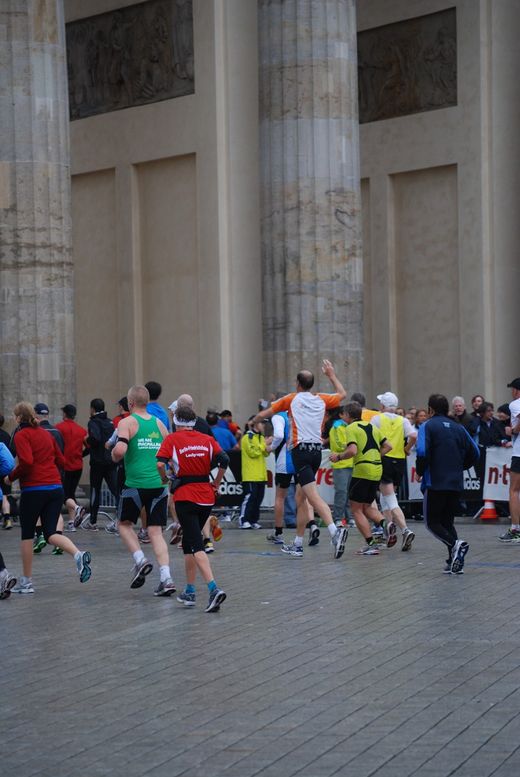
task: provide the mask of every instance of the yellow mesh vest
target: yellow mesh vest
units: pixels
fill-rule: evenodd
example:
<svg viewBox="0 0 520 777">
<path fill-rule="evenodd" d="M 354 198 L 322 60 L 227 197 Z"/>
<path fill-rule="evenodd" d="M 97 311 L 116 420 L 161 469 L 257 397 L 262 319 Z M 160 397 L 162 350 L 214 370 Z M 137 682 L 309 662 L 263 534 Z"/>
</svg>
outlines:
<svg viewBox="0 0 520 777">
<path fill-rule="evenodd" d="M 398 416 L 394 418 L 390 418 L 382 412 L 379 417 L 380 419 L 380 430 L 383 436 L 392 446 L 392 450 L 387 454 L 390 458 L 405 459 L 405 453 L 404 422 L 402 417 Z"/>
</svg>

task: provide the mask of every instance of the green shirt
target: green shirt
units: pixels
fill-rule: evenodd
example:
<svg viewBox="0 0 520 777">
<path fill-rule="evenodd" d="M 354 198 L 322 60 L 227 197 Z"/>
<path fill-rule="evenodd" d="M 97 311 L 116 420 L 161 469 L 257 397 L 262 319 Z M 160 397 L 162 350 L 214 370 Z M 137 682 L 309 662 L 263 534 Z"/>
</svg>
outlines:
<svg viewBox="0 0 520 777">
<path fill-rule="evenodd" d="M 353 477 L 380 482 L 382 475 L 382 463 L 380 451 L 380 447 L 385 440 L 379 429 L 368 422 L 358 421 L 354 421 L 347 426 L 346 433 L 346 446 L 354 442 L 357 447 L 357 452 L 354 457 Z"/>
<path fill-rule="evenodd" d="M 162 443 L 162 435 L 159 429 L 157 418 L 152 416 L 147 420 L 136 414 L 132 414 L 138 425 L 137 433 L 129 440 L 128 447 L 124 457 L 125 473 L 125 485 L 131 488 L 153 489 L 164 487 L 157 469 L 157 462 L 156 455 Z"/>
</svg>

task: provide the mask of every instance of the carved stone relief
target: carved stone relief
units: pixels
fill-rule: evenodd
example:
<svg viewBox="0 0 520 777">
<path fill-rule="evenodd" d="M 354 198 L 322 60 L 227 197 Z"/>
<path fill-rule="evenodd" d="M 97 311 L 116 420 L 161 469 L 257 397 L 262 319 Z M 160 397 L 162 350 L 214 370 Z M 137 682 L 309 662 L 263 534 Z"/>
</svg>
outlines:
<svg viewBox="0 0 520 777">
<path fill-rule="evenodd" d="M 457 62 L 456 9 L 452 8 L 440 12 L 363 31 L 358 34 L 358 67 L 360 124 L 457 105 Z"/>
<path fill-rule="evenodd" d="M 194 93 L 193 0 L 150 0 L 126 8 L 69 23 L 66 27 L 70 115 L 72 120 L 101 113 L 163 100 Z"/>
</svg>

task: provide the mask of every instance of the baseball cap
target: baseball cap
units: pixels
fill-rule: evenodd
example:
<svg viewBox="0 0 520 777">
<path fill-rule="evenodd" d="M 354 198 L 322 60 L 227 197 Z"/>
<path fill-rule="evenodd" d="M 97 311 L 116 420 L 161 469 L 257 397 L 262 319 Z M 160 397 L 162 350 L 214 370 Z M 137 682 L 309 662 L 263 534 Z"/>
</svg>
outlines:
<svg viewBox="0 0 520 777">
<path fill-rule="evenodd" d="M 376 395 L 378 400 L 383 406 L 388 408 L 395 407 L 397 408 L 399 404 L 398 401 L 398 397 L 392 392 L 388 391 L 380 395 Z"/>
<path fill-rule="evenodd" d="M 34 410 L 37 415 L 49 415 L 49 410 L 48 406 L 44 403 L 38 403 L 34 406 Z"/>
<path fill-rule="evenodd" d="M 67 404 L 61 408 L 62 412 L 64 412 L 68 417 L 76 416 L 77 412 L 76 406 L 72 404 Z"/>
<path fill-rule="evenodd" d="M 515 389 L 520 390 L 520 378 L 516 378 L 510 382 L 507 386 Z"/>
<path fill-rule="evenodd" d="M 169 406 L 168 409 L 171 410 L 172 413 L 175 413 L 178 404 L 178 400 L 174 400 Z"/>
</svg>

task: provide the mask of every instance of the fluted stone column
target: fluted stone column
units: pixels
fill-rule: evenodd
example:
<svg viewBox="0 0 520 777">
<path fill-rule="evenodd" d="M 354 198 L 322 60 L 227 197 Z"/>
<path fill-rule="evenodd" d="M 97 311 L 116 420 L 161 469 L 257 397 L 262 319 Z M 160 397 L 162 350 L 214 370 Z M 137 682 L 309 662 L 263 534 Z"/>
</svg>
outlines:
<svg viewBox="0 0 520 777">
<path fill-rule="evenodd" d="M 47 401 L 53 415 L 58 415 L 60 406 L 74 397 L 73 284 L 70 242 L 70 189 L 67 80 L 62 0 L 2 0 L 0 7 L 0 323 L 1 358 L 0 370 L 1 410 L 10 412 L 16 400 Z"/>
<path fill-rule="evenodd" d="M 355 0 L 259 0 L 260 124 L 264 339 L 264 376 L 266 389 L 284 389 L 293 384 L 298 369 L 305 368 L 318 372 L 322 357 L 332 359 L 349 389 L 360 388 L 362 360 L 362 279 L 357 84 L 356 22 Z"/>
</svg>

